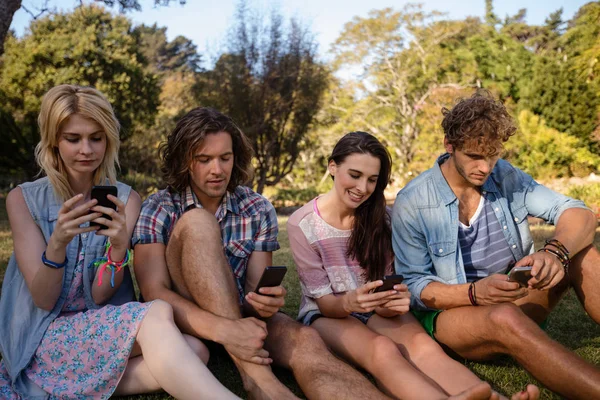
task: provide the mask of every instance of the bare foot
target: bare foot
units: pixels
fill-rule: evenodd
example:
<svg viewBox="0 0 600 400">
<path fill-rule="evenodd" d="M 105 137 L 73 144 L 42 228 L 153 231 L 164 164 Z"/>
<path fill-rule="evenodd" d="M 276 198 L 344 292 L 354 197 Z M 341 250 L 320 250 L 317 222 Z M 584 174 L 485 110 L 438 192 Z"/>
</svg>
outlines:
<svg viewBox="0 0 600 400">
<path fill-rule="evenodd" d="M 494 399 L 495 392 L 494 394 L 489 384 L 485 382 L 479 384 L 470 388 L 457 395 L 449 397 L 448 400 L 487 400 Z"/>
<path fill-rule="evenodd" d="M 532 384 L 528 384 L 525 390 L 521 392 L 515 393 L 511 398 L 511 400 L 535 400 L 539 399 L 540 393 L 539 388 L 536 386 Z"/>
</svg>

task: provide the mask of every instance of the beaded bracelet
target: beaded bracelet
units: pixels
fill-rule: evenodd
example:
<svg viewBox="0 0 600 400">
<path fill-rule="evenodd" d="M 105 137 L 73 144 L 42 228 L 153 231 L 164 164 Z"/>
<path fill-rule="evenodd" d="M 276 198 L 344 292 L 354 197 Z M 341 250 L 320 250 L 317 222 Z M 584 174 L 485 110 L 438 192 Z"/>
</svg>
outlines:
<svg viewBox="0 0 600 400">
<path fill-rule="evenodd" d="M 106 270 L 111 270 L 111 278 L 110 282 L 112 287 L 114 288 L 114 282 L 115 274 L 121 271 L 125 267 L 131 264 L 133 260 L 133 251 L 127 248 L 124 258 L 121 262 L 116 262 L 111 259 L 112 246 L 108 240 L 105 247 L 106 249 L 106 257 L 97 258 L 90 263 L 88 267 L 99 267 L 98 286 L 102 286 L 102 276 Z"/>
<path fill-rule="evenodd" d="M 570 264 L 569 252 L 563 244 L 559 240 L 555 239 L 547 240 L 546 239 L 545 246 L 537 251 L 539 252 L 545 252 L 554 255 L 561 263 L 564 269 L 565 273 L 568 273 L 568 269 Z"/>
</svg>

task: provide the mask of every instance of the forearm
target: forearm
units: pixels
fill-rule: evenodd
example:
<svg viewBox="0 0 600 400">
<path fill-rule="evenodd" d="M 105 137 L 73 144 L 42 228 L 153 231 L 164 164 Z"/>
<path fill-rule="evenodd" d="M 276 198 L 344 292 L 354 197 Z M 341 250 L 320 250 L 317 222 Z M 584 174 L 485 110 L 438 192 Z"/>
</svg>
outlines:
<svg viewBox="0 0 600 400">
<path fill-rule="evenodd" d="M 100 268 L 98 268 L 92 287 L 92 297 L 95 303 L 99 305 L 105 303 L 112 298 L 122 283 L 124 275 L 124 269 L 129 267 L 125 267 L 114 274 L 114 288 L 111 284 L 112 273 L 111 269 L 107 268 L 103 271 L 102 278 L 102 284 L 99 285 L 100 279 Z"/>
<path fill-rule="evenodd" d="M 455 284 L 451 285 L 438 282 L 431 282 L 421 291 L 421 300 L 427 307 L 435 309 L 449 309 L 458 307 L 471 305 L 468 294 L 469 284 Z"/>
<path fill-rule="evenodd" d="M 597 224 L 594 214 L 589 210 L 578 208 L 572 208 L 563 212 L 556 226 L 555 233 L 553 237 L 561 242 L 567 249 L 570 253 L 571 258 L 580 251 L 592 244 L 594 237 Z"/>
<path fill-rule="evenodd" d="M 56 302 L 60 295 L 62 289 L 64 274 L 64 268 L 54 268 L 44 265 L 41 260 L 42 253 L 40 254 L 39 265 L 30 289 L 34 303 L 38 307 L 48 311 L 52 310 Z M 66 259 L 66 246 L 56 245 L 51 238 L 45 250 L 45 256 L 48 260 L 61 265 Z"/>
<path fill-rule="evenodd" d="M 319 310 L 323 316 L 330 318 L 344 318 L 351 314 L 351 310 L 348 309 L 346 300 L 348 291 L 347 293 L 341 294 L 330 294 L 322 297 L 316 300 Z"/>
<path fill-rule="evenodd" d="M 144 300 L 148 301 L 160 299 L 170 304 L 173 308 L 175 321 L 180 330 L 184 333 L 200 338 L 209 340 L 220 343 L 221 341 L 224 324 L 229 320 L 202 309 L 194 303 L 190 301 L 173 291 L 167 288 L 158 288 L 156 289 L 143 291 Z"/>
<path fill-rule="evenodd" d="M 380 316 L 386 318 L 390 318 L 396 316 L 400 314 L 399 312 L 382 307 L 378 307 L 375 309 L 375 313 Z"/>
</svg>

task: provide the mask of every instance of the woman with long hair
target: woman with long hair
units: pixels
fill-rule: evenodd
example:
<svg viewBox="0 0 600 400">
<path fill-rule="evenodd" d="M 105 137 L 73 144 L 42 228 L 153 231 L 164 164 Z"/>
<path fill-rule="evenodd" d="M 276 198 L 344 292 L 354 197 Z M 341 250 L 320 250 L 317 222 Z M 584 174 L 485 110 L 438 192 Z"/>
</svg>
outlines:
<svg viewBox="0 0 600 400">
<path fill-rule="evenodd" d="M 72 85 L 61 85 L 51 89 L 43 98 L 39 119 L 41 139 L 35 150 L 36 159 L 46 177 L 19 185 L 8 194 L 6 203 L 14 244 L 14 250 L 4 277 L 0 302 L 0 399 L 57 398 L 108 398 L 112 395 L 123 395 L 163 390 L 180 399 L 212 398 L 236 399 L 234 395 L 221 385 L 207 369 L 208 351 L 198 339 L 181 334 L 174 322 L 171 307 L 162 300 L 144 304 L 136 302 L 129 267 L 134 256 L 129 248 L 132 232 L 140 210 L 141 198 L 130 187 L 116 180 L 119 144 L 119 125 L 109 101 L 100 92 L 92 88 Z M 107 195 L 107 199 L 115 205 L 115 209 L 100 205 L 91 195 L 94 185 L 117 187 L 117 196 Z"/>
<path fill-rule="evenodd" d="M 463 365 L 447 356 L 442 349 L 425 331 L 409 312 L 410 296 L 406 284 L 395 284 L 391 290 L 375 291 L 383 282 L 384 275 L 394 275 L 390 220 L 383 191 L 390 180 L 391 158 L 385 147 L 373 136 L 364 132 L 351 132 L 342 137 L 335 146 L 328 162 L 328 170 L 333 180 L 333 188 L 328 192 L 312 200 L 293 214 L 287 224 L 290 243 L 300 280 L 303 295 L 299 315 L 302 322 L 315 328 L 335 353 L 355 365 L 362 367 L 372 375 L 383 392 L 395 398 L 408 399 L 439 399 L 464 393 L 460 398 L 500 398 L 489 387 Z M 535 399 L 538 395 L 538 388 L 530 384 L 526 391 L 516 394 L 513 399 Z"/>
</svg>

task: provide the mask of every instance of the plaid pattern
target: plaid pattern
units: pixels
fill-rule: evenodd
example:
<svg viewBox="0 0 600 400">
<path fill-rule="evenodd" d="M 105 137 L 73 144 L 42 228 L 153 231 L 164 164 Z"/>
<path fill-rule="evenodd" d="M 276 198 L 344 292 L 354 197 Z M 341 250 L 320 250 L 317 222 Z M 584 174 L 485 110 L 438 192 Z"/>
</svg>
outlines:
<svg viewBox="0 0 600 400">
<path fill-rule="evenodd" d="M 277 238 L 278 233 L 277 216 L 274 208 L 268 200 L 246 187 L 238 186 L 233 193 L 227 192 L 215 215 L 221 228 L 223 246 L 225 255 L 236 279 L 241 304 L 245 295 L 244 288 L 248 260 L 253 251 L 272 252 L 280 248 Z M 170 236 L 177 220 L 187 211 L 194 208 L 202 208 L 191 188 L 187 187 L 182 194 L 173 192 L 169 189 L 162 190 L 148 197 L 144 202 L 133 233 L 132 246 L 139 244 L 162 243 L 167 245 Z"/>
</svg>

